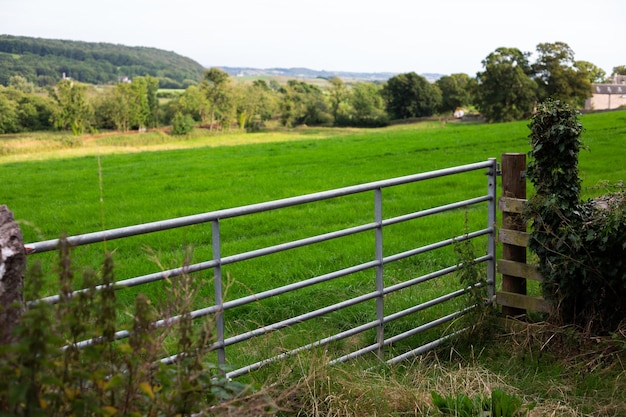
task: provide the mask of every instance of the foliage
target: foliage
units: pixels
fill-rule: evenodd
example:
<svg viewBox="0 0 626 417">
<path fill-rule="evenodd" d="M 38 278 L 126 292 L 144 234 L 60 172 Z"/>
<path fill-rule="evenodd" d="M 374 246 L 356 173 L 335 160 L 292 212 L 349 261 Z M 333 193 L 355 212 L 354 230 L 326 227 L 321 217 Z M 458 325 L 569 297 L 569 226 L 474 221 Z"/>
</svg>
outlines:
<svg viewBox="0 0 626 417">
<path fill-rule="evenodd" d="M 213 67 L 206 71 L 202 82 L 200 88 L 206 98 L 211 118 L 210 123 L 211 129 L 216 122 L 221 129 L 229 129 L 236 117 L 236 103 L 230 76 L 224 71 L 218 68 Z"/>
<path fill-rule="evenodd" d="M 121 77 L 132 78 L 149 75 L 156 78 L 162 88 L 185 88 L 201 79 L 203 69 L 201 65 L 190 59 L 168 51 L 143 47 L 132 47 L 110 44 L 46 39 L 6 35 L 0 35 L 0 84 L 6 86 L 12 76 L 19 75 L 25 78 L 31 83 L 41 86 L 52 86 L 62 79 L 62 73 L 78 82 L 93 84 L 106 84 L 118 82 Z"/>
<path fill-rule="evenodd" d="M 186 135 L 193 131 L 195 126 L 195 122 L 193 118 L 189 115 L 184 115 L 178 111 L 174 117 L 172 121 L 172 135 Z"/>
<path fill-rule="evenodd" d="M 467 107 L 471 102 L 471 87 L 472 83 L 470 78 L 467 74 L 459 73 L 458 74 L 446 75 L 438 79 L 436 83 L 442 94 L 442 101 L 438 110 L 443 113 L 452 113 L 458 108 Z"/>
<path fill-rule="evenodd" d="M 613 67 L 613 74 L 622 75 L 626 75 L 626 65 L 618 65 L 620 66 Z"/>
<path fill-rule="evenodd" d="M 75 83 L 70 80 L 61 80 L 54 89 L 49 90 L 50 97 L 56 102 L 56 107 L 53 115 L 53 119 L 55 127 L 62 130 L 71 130 L 74 135 L 82 134 L 91 124 L 91 120 L 93 115 L 93 109 L 86 96 L 86 86 L 83 84 Z"/>
<path fill-rule="evenodd" d="M 48 130 L 52 128 L 51 120 L 54 109 L 54 104 L 49 98 L 31 93 L 23 92 L 29 88 L 20 85 L 7 88 L 0 86 L 0 134 L 5 133 L 16 133 L 28 131 Z"/>
<path fill-rule="evenodd" d="M 482 61 L 484 71 L 477 73 L 476 103 L 482 114 L 490 121 L 498 122 L 516 120 L 528 117 L 531 113 L 536 102 L 550 98 L 579 107 L 584 107 L 585 99 L 591 96 L 591 83 L 604 81 L 606 73 L 588 61 L 575 61 L 573 51 L 565 42 L 537 44 L 537 59 L 535 63 L 529 63 L 530 52 L 522 52 L 516 48 L 498 48 Z"/>
<path fill-rule="evenodd" d="M 595 332 L 613 331 L 626 316 L 626 307 L 622 301 L 626 295 L 626 244 L 623 238 L 626 232 L 626 195 L 623 191 L 585 202 L 580 201 L 581 181 L 578 175 L 578 155 L 582 145 L 580 138 L 583 128 L 576 111 L 558 101 L 548 100 L 540 105 L 530 124 L 532 149 L 529 154 L 533 160 L 528 165 L 528 177 L 535 187 L 537 195 L 529 202 L 528 214 L 534 223 L 529 248 L 538 255 L 540 270 L 544 278 L 543 289 L 545 297 L 553 302 L 558 320 L 566 324 L 575 324 Z"/>
<path fill-rule="evenodd" d="M 208 119 L 211 113 L 211 105 L 208 99 L 202 90 L 197 86 L 190 86 L 183 92 L 173 104 L 177 112 L 181 112 L 190 115 L 198 122 L 204 124 L 208 122 Z"/>
<path fill-rule="evenodd" d="M 496 388 L 491 393 L 490 397 L 475 396 L 471 398 L 464 394 L 443 396 L 434 391 L 431 392 L 432 401 L 441 414 L 459 417 L 477 417 L 487 415 L 493 417 L 513 417 L 522 415 L 522 401 L 520 397 L 516 395 L 508 394 L 501 389 Z"/>
<path fill-rule="evenodd" d="M 339 77 L 334 77 L 329 80 L 329 82 L 331 85 L 328 91 L 329 95 L 330 106 L 330 110 L 334 120 L 337 121 L 349 97 L 349 91 L 347 87 Z"/>
<path fill-rule="evenodd" d="M 18 122 L 17 111 L 17 107 L 15 102 L 6 98 L 6 97 L 3 93 L 0 97 L 0 133 L 16 133 L 20 131 L 20 126 Z"/>
<path fill-rule="evenodd" d="M 478 343 L 482 341 L 487 340 L 491 337 L 493 328 L 493 315 L 495 311 L 493 307 L 489 302 L 488 291 L 488 285 L 485 273 L 484 264 L 480 264 L 475 261 L 477 252 L 471 240 L 468 239 L 455 242 L 454 246 L 454 250 L 457 256 L 457 261 L 459 281 L 467 291 L 467 297 L 465 303 L 465 308 L 472 308 L 462 317 L 463 327 L 468 330 L 460 336 L 460 343 L 467 341 L 470 343 Z M 469 220 L 466 212 L 466 230 L 469 226 Z"/>
<path fill-rule="evenodd" d="M 476 103 L 481 113 L 491 122 L 503 122 L 521 119 L 530 114 L 535 103 L 537 84 L 531 79 L 532 71 L 528 59 L 528 55 L 515 48 L 498 48 L 482 61 L 484 71 L 477 73 L 478 84 L 477 89 Z"/>
<path fill-rule="evenodd" d="M 174 415 L 187 416 L 210 410 L 212 415 L 218 415 L 225 402 L 240 401 L 246 394 L 248 387 L 226 379 L 221 370 L 204 359 L 213 337 L 204 328 L 196 329 L 191 325 L 190 280 L 184 278 L 172 283 L 173 307 L 180 309 L 178 319 L 159 329 L 155 324 L 156 312 L 146 297 L 141 294 L 137 297 L 128 339 L 116 342 L 116 301 L 112 260 L 110 254 L 106 256 L 101 275 L 101 282 L 96 289 L 97 274 L 90 270 L 83 273 L 84 291 L 72 294 L 75 272 L 71 263 L 68 243 L 64 240 L 59 251 L 59 277 L 62 289 L 61 300 L 56 306 L 43 301 L 30 306 L 15 330 L 16 340 L 13 344 L 0 346 L 0 371 L 11 378 L 0 378 L 0 411 L 3 415 L 20 416 L 44 415 L 49 416 L 77 415 L 88 416 Z M 158 361 L 165 353 L 166 337 L 173 337 L 177 340 L 178 360 L 173 366 Z M 41 289 L 41 274 L 36 267 L 26 281 L 30 286 L 30 296 L 37 298 Z M 91 340 L 82 348 L 78 347 L 79 342 Z"/>
<path fill-rule="evenodd" d="M 604 83 L 606 80 L 606 72 L 592 63 L 587 61 L 579 60 L 573 63 L 576 70 L 586 74 L 587 80 L 591 83 Z"/>
<path fill-rule="evenodd" d="M 359 82 L 352 85 L 344 110 L 338 114 L 334 124 L 338 126 L 367 127 L 383 127 L 389 125 L 389 118 L 385 110 L 385 104 L 381 94 L 381 87 L 373 83 L 363 82 Z"/>
<path fill-rule="evenodd" d="M 329 110 L 322 90 L 316 86 L 303 81 L 289 80 L 286 85 L 281 88 L 279 92 L 281 96 L 279 107 L 281 114 L 281 124 L 288 127 L 292 127 L 305 124 L 309 126 L 330 125 L 332 122 L 332 115 Z"/>
<path fill-rule="evenodd" d="M 35 87 L 34 83 L 30 82 L 25 78 L 20 75 L 14 75 L 9 78 L 8 86 L 20 91 L 26 93 L 30 94 L 35 92 Z"/>
<path fill-rule="evenodd" d="M 266 82 L 262 80 L 257 80 L 249 85 L 238 85 L 235 91 L 236 95 L 237 117 L 239 127 L 248 131 L 258 131 L 266 120 L 270 120 L 276 113 L 278 106 L 276 94 L 272 91 Z"/>
<path fill-rule="evenodd" d="M 400 74 L 389 79 L 382 89 L 382 94 L 385 99 L 387 110 L 391 118 L 402 119 L 429 116 L 433 115 L 441 103 L 442 97 L 438 86 L 430 83 L 423 77 L 413 72 L 410 73 Z"/>
<path fill-rule="evenodd" d="M 538 58 L 533 68 L 538 87 L 538 97 L 540 101 L 550 98 L 566 103 L 582 107 L 586 98 L 591 97 L 591 90 L 590 73 L 593 69 L 584 64 L 576 66 L 573 50 L 564 42 L 542 43 L 537 45 Z"/>
</svg>

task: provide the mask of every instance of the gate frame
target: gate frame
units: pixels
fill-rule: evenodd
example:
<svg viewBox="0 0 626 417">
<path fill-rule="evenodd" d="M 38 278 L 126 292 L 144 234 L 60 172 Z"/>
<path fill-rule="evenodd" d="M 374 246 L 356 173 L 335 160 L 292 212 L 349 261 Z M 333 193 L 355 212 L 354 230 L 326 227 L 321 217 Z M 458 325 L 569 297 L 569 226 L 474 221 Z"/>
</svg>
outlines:
<svg viewBox="0 0 626 417">
<path fill-rule="evenodd" d="M 371 299 L 376 299 L 376 320 L 227 373 L 230 378 L 250 372 L 278 359 L 360 333 L 371 328 L 377 328 L 376 343 L 330 361 L 335 364 L 374 351 L 382 361 L 385 346 L 460 317 L 473 308 L 466 308 L 386 339 L 383 329 L 386 323 L 460 296 L 479 284 L 460 289 L 388 316 L 384 316 L 384 295 L 460 270 L 464 265 L 459 264 L 390 286 L 384 286 L 384 264 L 393 262 L 466 240 L 487 235 L 487 254 L 474 259 L 475 263 L 485 263 L 489 304 L 494 301 L 496 281 L 496 181 L 498 170 L 496 158 L 485 161 L 305 195 L 200 214 L 68 237 L 67 242 L 72 246 L 80 246 L 203 223 L 211 223 L 213 259 L 182 267 L 122 280 L 115 283 L 115 289 L 126 288 L 209 269 L 214 269 L 215 305 L 193 311 L 189 315 L 194 319 L 211 314 L 216 316 L 216 341 L 212 346 L 217 352 L 219 366 L 226 364 L 226 347 L 272 331 Z M 221 253 L 220 223 L 226 219 L 367 192 L 374 192 L 374 222 L 224 257 Z M 369 230 L 375 231 L 375 259 L 361 264 L 230 301 L 223 301 L 222 266 L 308 245 L 363 232 Z M 376 287 L 373 292 L 229 338 L 225 337 L 223 314 L 225 310 L 372 268 L 376 270 Z M 487 194 L 387 219 L 383 218 L 383 189 L 487 168 Z M 383 229 L 387 226 L 485 202 L 487 203 L 487 227 L 482 229 L 385 257 L 383 250 Z M 391 364 L 422 353 L 437 346 L 465 329 L 461 329 L 386 361 Z M 24 244 L 29 255 L 55 250 L 59 245 L 60 239 Z M 156 321 L 156 327 L 172 324 L 182 317 L 174 316 Z M 61 298 L 56 295 L 30 302 L 58 303 Z M 122 330 L 115 333 L 115 340 L 129 337 L 129 331 Z M 84 347 L 97 341 L 93 339 L 77 343 L 76 347 Z M 177 361 L 177 354 L 161 360 L 166 363 Z M 78 290 L 74 294 L 87 290 Z"/>
</svg>

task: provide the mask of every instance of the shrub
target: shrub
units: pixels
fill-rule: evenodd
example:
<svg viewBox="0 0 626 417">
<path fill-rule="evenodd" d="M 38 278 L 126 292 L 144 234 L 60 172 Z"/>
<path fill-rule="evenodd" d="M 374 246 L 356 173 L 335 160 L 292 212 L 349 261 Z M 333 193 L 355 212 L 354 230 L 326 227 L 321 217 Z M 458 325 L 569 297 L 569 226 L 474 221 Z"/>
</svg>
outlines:
<svg viewBox="0 0 626 417">
<path fill-rule="evenodd" d="M 582 145 L 580 138 L 583 128 L 576 111 L 558 101 L 549 100 L 540 105 L 531 120 L 531 161 L 528 167 L 528 177 L 535 187 L 537 195 L 531 199 L 528 206 L 528 216 L 534 222 L 529 247 L 539 257 L 539 267 L 544 279 L 543 287 L 544 297 L 552 301 L 555 308 L 556 318 L 563 324 L 575 324 L 594 332 L 613 331 L 626 316 L 626 306 L 623 302 L 626 291 L 626 195 L 623 191 L 585 202 L 580 201 L 581 180 L 578 176 L 578 155 Z"/>
<path fill-rule="evenodd" d="M 172 121 L 172 135 L 186 135 L 192 132 L 195 126 L 195 122 L 192 117 L 193 116 L 188 115 L 184 115 L 178 111 L 175 115 Z"/>
</svg>

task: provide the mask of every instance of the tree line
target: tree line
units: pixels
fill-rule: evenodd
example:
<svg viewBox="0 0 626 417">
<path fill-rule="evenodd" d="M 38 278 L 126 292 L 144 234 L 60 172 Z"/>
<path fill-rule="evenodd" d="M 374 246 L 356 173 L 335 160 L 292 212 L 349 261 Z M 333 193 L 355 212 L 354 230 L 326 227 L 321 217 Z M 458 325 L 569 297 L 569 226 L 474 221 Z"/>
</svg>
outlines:
<svg viewBox="0 0 626 417">
<path fill-rule="evenodd" d="M 286 128 L 300 125 L 329 126 L 381 127 L 393 120 L 448 115 L 460 108 L 475 108 L 490 122 L 512 121 L 528 117 L 538 102 L 551 98 L 580 107 L 591 94 L 591 83 L 604 81 L 606 74 L 592 63 L 574 60 L 574 53 L 566 43 L 541 43 L 537 47 L 537 61 L 530 63 L 530 55 L 515 48 L 498 48 L 482 61 L 483 70 L 473 78 L 466 74 L 445 75 L 433 83 L 413 72 L 396 75 L 383 83 L 360 82 L 348 84 L 336 77 L 331 78 L 325 88 L 295 79 L 281 85 L 274 81 L 257 80 L 250 83 L 237 83 L 224 71 L 218 68 L 206 70 L 200 82 L 172 95 L 160 105 L 159 80 L 149 75 L 132 78 L 132 82 L 122 82 L 99 91 L 93 86 L 66 79 L 47 89 L 47 94 L 37 93 L 37 87 L 25 77 L 17 75 L 10 77 L 7 87 L 0 87 L 0 133 L 55 129 L 71 130 L 75 135 L 90 130 L 107 129 L 123 131 L 171 125 L 173 134 L 185 134 L 198 125 L 218 132 L 235 128 L 251 131 L 260 130 L 268 120 L 277 120 Z M 614 67 L 614 72 L 626 74 L 626 66 Z"/>
</svg>

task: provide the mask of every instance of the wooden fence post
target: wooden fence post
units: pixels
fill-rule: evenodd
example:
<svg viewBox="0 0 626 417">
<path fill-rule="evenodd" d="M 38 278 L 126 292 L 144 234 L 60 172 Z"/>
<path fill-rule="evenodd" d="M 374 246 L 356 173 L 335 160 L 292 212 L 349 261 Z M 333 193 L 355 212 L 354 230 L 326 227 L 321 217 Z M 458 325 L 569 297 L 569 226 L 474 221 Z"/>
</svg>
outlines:
<svg viewBox="0 0 626 417">
<path fill-rule="evenodd" d="M 526 166 L 526 155 L 522 153 L 506 153 L 502 155 L 502 196 L 520 199 L 526 199 L 526 178 L 525 174 Z M 526 279 L 502 274 L 502 291 L 525 295 L 527 294 L 527 290 Z M 526 232 L 526 223 L 521 214 L 517 213 L 503 212 L 502 217 L 502 229 Z M 503 243 L 503 259 L 522 263 L 526 263 L 526 247 L 511 244 Z M 519 316 L 524 315 L 526 311 L 523 309 L 506 306 L 502 306 L 502 312 L 504 316 Z"/>
<path fill-rule="evenodd" d="M 4 205 L 0 205 L 0 345 L 12 343 L 13 339 L 13 329 L 19 322 L 24 311 L 23 290 L 24 271 L 26 266 L 26 253 L 24 248 L 22 234 L 18 224 L 14 220 L 12 212 Z"/>
</svg>

